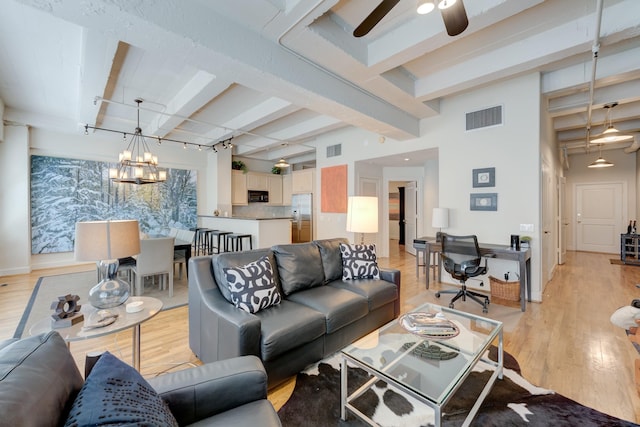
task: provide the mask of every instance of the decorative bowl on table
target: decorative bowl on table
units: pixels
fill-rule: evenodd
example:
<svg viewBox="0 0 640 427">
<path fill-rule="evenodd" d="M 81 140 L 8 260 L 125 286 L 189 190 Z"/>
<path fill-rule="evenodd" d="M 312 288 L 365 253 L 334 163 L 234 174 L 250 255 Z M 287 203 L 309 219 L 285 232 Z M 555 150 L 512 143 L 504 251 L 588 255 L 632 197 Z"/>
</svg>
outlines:
<svg viewBox="0 0 640 427">
<path fill-rule="evenodd" d="M 459 328 L 451 321 L 445 318 L 442 313 L 412 312 L 401 316 L 398 320 L 401 326 L 409 332 L 423 338 L 439 339 L 440 340 L 449 339 L 457 336 L 460 332 Z"/>
</svg>

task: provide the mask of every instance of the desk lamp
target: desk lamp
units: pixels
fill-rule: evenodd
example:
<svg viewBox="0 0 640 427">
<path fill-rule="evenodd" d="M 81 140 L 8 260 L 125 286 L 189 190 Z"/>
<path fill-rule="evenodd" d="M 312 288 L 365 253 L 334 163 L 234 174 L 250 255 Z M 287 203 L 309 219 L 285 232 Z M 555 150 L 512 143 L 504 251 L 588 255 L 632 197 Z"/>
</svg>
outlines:
<svg viewBox="0 0 640 427">
<path fill-rule="evenodd" d="M 438 242 L 440 241 L 439 236 L 441 232 L 442 228 L 448 228 L 448 208 L 433 208 L 432 217 L 432 227 L 439 229 L 438 233 L 436 237 Z"/>
<path fill-rule="evenodd" d="M 362 233 L 360 244 L 364 244 L 364 233 L 378 233 L 378 197 L 360 196 L 350 196 L 348 199 L 347 214 L 346 231 L 356 233 Z"/>
<path fill-rule="evenodd" d="M 137 220 L 100 221 L 77 222 L 75 232 L 75 244 L 74 248 L 75 260 L 80 261 L 99 261 L 99 276 L 102 280 L 89 290 L 89 302 L 95 307 L 100 309 L 114 307 L 123 303 L 128 299 L 130 291 L 130 285 L 117 277 L 117 271 L 119 264 L 118 258 L 124 258 L 140 253 L 139 225 Z"/>
</svg>

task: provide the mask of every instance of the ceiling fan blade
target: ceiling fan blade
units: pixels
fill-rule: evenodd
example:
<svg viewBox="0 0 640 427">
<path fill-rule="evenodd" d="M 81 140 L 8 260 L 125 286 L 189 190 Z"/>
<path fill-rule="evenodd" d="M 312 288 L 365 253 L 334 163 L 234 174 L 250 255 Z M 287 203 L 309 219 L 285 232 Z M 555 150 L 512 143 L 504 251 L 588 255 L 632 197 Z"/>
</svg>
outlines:
<svg viewBox="0 0 640 427">
<path fill-rule="evenodd" d="M 450 36 L 455 36 L 460 34 L 468 27 L 468 20 L 465 8 L 462 0 L 457 0 L 454 4 L 447 8 L 441 10 L 442 17 L 448 34 Z"/>
<path fill-rule="evenodd" d="M 361 37 L 369 33 L 387 14 L 400 0 L 383 0 L 362 22 L 354 31 L 353 34 L 356 37 Z"/>
</svg>

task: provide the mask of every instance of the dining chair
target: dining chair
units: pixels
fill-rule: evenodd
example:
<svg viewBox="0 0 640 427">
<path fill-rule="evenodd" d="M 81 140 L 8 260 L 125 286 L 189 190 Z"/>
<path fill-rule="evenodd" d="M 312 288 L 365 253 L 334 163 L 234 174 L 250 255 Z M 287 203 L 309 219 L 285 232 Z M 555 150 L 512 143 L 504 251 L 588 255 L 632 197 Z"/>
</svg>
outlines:
<svg viewBox="0 0 640 427">
<path fill-rule="evenodd" d="M 140 243 L 140 254 L 137 256 L 136 265 L 132 268 L 135 275 L 135 295 L 142 295 L 144 291 L 144 278 L 152 276 L 160 276 L 160 289 L 166 289 L 168 283 L 169 293 L 169 297 L 173 296 L 174 245 L 175 237 L 162 237 L 158 238 L 141 239 Z"/>
</svg>

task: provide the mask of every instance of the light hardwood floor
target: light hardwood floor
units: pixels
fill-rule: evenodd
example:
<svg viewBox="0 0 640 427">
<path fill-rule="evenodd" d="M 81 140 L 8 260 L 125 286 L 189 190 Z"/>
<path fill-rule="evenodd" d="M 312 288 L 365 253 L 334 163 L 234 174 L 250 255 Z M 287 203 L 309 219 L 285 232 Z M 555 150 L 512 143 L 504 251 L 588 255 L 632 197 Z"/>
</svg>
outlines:
<svg viewBox="0 0 640 427">
<path fill-rule="evenodd" d="M 544 289 L 544 303 L 530 303 L 525 313 L 520 312 L 517 304 L 492 302 L 487 316 L 505 322 L 505 350 L 515 356 L 522 368 L 523 376 L 533 384 L 554 390 L 585 405 L 623 419 L 636 422 L 640 421 L 640 399 L 635 389 L 633 374 L 634 360 L 640 357 L 622 330 L 609 323 L 610 314 L 621 306 L 629 304 L 633 298 L 640 298 L 640 290 L 636 286 L 640 281 L 640 267 L 609 264 L 609 259 L 616 255 L 576 252 L 569 252 L 566 265 L 558 266 L 554 278 Z M 173 369 L 182 369 L 200 363 L 189 349 L 187 307 L 164 311 L 142 325 L 141 372 L 146 376 L 154 376 Z M 38 277 L 46 275 L 88 270 L 94 267 L 86 265 L 59 269 L 41 270 L 25 275 L 0 277 L 0 339 L 12 337 Z M 424 290 L 424 273 L 417 278 L 415 272 L 415 259 L 392 241 L 390 258 L 379 258 L 380 265 L 402 270 L 401 304 L 404 310 L 413 307 L 417 300 L 438 302 L 433 291 L 449 287 L 432 282 L 431 290 Z M 71 348 L 78 365 L 83 371 L 85 354 L 90 351 L 109 350 L 127 362 L 131 361 L 131 331 L 74 343 Z M 277 408 L 286 401 L 294 385 L 293 380 L 269 392 L 269 398 Z M 456 303 L 456 309 L 482 314 L 480 306 L 471 301 Z M 446 305 L 451 295 L 443 295 L 441 303 Z"/>
</svg>

